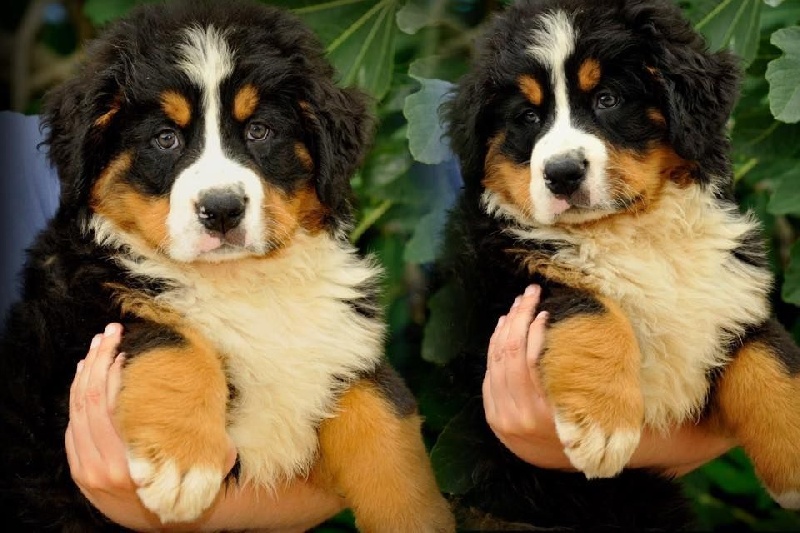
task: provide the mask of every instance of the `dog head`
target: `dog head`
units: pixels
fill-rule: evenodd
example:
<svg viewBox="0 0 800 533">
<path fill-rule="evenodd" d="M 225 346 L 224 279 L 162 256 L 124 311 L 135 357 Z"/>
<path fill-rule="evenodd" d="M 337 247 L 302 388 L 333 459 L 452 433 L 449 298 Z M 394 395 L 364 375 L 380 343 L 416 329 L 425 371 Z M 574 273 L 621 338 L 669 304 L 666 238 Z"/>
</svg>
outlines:
<svg viewBox="0 0 800 533">
<path fill-rule="evenodd" d="M 522 1 L 495 19 L 479 45 L 471 71 L 460 81 L 445 110 L 453 148 L 461 160 L 467 191 L 480 196 L 487 212 L 528 225 L 578 224 L 651 206 L 666 183 L 726 190 L 730 186 L 729 147 L 725 126 L 737 96 L 739 73 L 738 60 L 726 52 L 712 53 L 671 0 L 618 0 L 602 2 L 584 0 Z"/>
<path fill-rule="evenodd" d="M 182 262 L 223 260 L 265 255 L 290 243 L 297 231 L 341 233 L 351 220 L 349 178 L 361 161 L 373 127 L 366 97 L 355 89 L 341 89 L 333 83 L 333 71 L 317 38 L 294 15 L 256 3 L 193 1 L 144 6 L 112 25 L 89 47 L 80 72 L 46 96 L 43 113 L 50 155 L 62 182 L 61 208 L 89 227 L 99 228 L 133 248 L 143 247 Z"/>
</svg>

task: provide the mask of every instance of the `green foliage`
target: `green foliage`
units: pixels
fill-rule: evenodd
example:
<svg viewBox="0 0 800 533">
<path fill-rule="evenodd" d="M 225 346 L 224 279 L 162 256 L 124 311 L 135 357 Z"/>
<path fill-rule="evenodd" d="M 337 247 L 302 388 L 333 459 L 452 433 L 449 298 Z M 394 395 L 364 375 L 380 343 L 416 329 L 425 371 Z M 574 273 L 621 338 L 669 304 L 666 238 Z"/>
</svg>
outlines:
<svg viewBox="0 0 800 533">
<path fill-rule="evenodd" d="M 464 443 L 462 400 L 446 393 L 438 368 L 460 348 L 447 334 L 464 298 L 450 285 L 434 296 L 426 294 L 426 266 L 437 258 L 441 226 L 454 194 L 455 167 L 445 143 L 437 111 L 453 82 L 465 71 L 474 37 L 480 32 L 493 9 L 501 9 L 504 2 L 473 0 L 274 0 L 275 4 L 290 8 L 319 34 L 343 85 L 358 85 L 373 95 L 380 124 L 372 151 L 352 182 L 358 199 L 358 222 L 350 238 L 363 250 L 375 254 L 386 269 L 383 303 L 391 329 L 386 352 L 418 396 L 442 489 L 457 495 L 471 483 L 462 473 L 471 462 L 469 442 Z M 679 3 L 713 49 L 728 48 L 742 57 L 746 73 L 740 101 L 731 123 L 738 199 L 744 207 L 752 209 L 762 221 L 772 250 L 771 259 L 779 285 L 774 296 L 779 319 L 794 333 L 800 329 L 800 244 L 796 242 L 800 223 L 800 12 L 798 0 L 686 0 Z M 694 501 L 704 529 L 798 530 L 798 516 L 778 509 L 760 487 L 745 456 L 738 450 L 687 476 L 684 485 Z M 83 13 L 94 26 L 102 26 L 144 0 L 85 0 Z M 352 516 L 347 512 L 318 531 L 351 531 Z"/>
</svg>

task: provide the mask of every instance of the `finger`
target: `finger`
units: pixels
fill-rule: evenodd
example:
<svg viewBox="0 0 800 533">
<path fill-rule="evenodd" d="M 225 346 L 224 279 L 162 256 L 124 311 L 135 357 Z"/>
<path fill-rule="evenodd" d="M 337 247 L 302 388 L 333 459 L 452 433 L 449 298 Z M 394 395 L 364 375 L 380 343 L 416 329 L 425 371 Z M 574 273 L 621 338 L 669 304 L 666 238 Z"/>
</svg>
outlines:
<svg viewBox="0 0 800 533">
<path fill-rule="evenodd" d="M 492 396 L 491 385 L 491 380 L 489 372 L 486 372 L 482 385 L 482 396 L 484 409 L 486 418 L 491 426 L 497 415 L 497 410 L 495 402 Z"/>
<path fill-rule="evenodd" d="M 90 465 L 96 464 L 101 460 L 91 436 L 86 415 L 86 407 L 82 384 L 87 371 L 85 359 L 77 363 L 76 373 L 70 388 L 69 411 L 69 423 L 73 452 L 81 466 L 81 471 L 85 470 Z M 87 357 L 95 353 L 100 343 L 100 336 L 95 336 L 87 353 Z"/>
<path fill-rule="evenodd" d="M 69 423 L 65 432 L 65 447 L 68 463 L 72 477 L 77 481 L 80 476 L 82 469 L 79 455 L 77 454 L 73 435 L 71 422 Z"/>
<path fill-rule="evenodd" d="M 117 324 L 110 324 L 107 328 L 98 348 L 92 367 L 88 370 L 90 374 L 86 386 L 85 395 L 87 424 L 93 441 L 108 469 L 118 468 L 125 457 L 124 446 L 118 433 L 112 422 L 112 412 L 109 406 L 109 372 L 117 354 L 118 346 L 121 339 L 121 327 Z"/>
<path fill-rule="evenodd" d="M 113 415 L 116 404 L 117 397 L 121 388 L 122 372 L 125 361 L 125 354 L 119 353 L 114 360 L 114 361 L 108 371 L 107 384 L 107 405 L 109 414 Z"/>
<path fill-rule="evenodd" d="M 526 290 L 524 295 L 520 301 L 513 319 L 510 323 L 503 356 L 505 368 L 506 387 L 509 395 L 517 408 L 522 409 L 526 408 L 533 398 L 534 390 L 527 361 L 528 333 L 539 298 L 540 290 L 538 286 L 530 286 Z"/>
<path fill-rule="evenodd" d="M 527 365 L 531 381 L 538 395 L 542 394 L 541 382 L 538 370 L 538 361 L 544 348 L 546 325 L 549 316 L 547 312 L 539 312 L 531 324 L 528 332 L 527 355 Z"/>
</svg>

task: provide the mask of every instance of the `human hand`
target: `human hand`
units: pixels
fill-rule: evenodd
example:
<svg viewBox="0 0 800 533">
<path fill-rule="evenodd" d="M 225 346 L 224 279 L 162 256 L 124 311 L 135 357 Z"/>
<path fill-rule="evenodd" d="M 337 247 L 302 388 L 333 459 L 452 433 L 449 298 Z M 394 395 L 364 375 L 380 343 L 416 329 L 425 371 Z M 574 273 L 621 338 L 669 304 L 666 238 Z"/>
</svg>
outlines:
<svg viewBox="0 0 800 533">
<path fill-rule="evenodd" d="M 115 403 L 121 384 L 121 373 L 124 362 L 124 354 L 117 354 L 123 328 L 118 324 L 110 324 L 103 335 L 95 335 L 86 358 L 79 363 L 70 389 L 69 422 L 65 435 L 66 452 L 72 478 L 83 494 L 96 508 L 113 521 L 127 527 L 140 528 L 145 524 L 151 527 L 159 527 L 159 520 L 143 507 L 136 493 L 137 487 L 130 475 L 125 445 L 113 421 Z M 232 444 L 228 464 L 231 468 L 235 461 L 236 451 Z"/>
<path fill-rule="evenodd" d="M 508 314 L 500 318 L 490 341 L 487 357 L 487 370 L 483 384 L 483 399 L 487 422 L 497 437 L 510 451 L 524 460 L 542 468 L 572 468 L 557 435 L 552 408 L 545 398 L 538 375 L 537 362 L 543 348 L 547 318 L 547 313 L 535 313 L 541 291 L 538 286 L 529 286 L 523 295 L 516 299 Z"/>
</svg>

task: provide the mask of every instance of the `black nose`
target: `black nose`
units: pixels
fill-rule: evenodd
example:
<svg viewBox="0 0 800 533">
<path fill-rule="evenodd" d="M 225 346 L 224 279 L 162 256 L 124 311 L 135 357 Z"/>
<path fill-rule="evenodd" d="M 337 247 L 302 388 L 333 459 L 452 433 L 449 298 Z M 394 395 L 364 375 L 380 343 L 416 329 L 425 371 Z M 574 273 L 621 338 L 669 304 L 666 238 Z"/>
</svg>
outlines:
<svg viewBox="0 0 800 533">
<path fill-rule="evenodd" d="M 197 215 L 202 225 L 208 229 L 223 234 L 237 227 L 243 220 L 246 208 L 247 198 L 242 194 L 229 191 L 211 191 L 202 195 L 196 206 Z"/>
<path fill-rule="evenodd" d="M 586 176 L 586 172 L 587 162 L 581 157 L 571 155 L 569 156 L 558 156 L 548 161 L 544 167 L 544 175 L 546 184 L 549 190 L 557 195 L 569 196 L 577 190 Z"/>
</svg>

